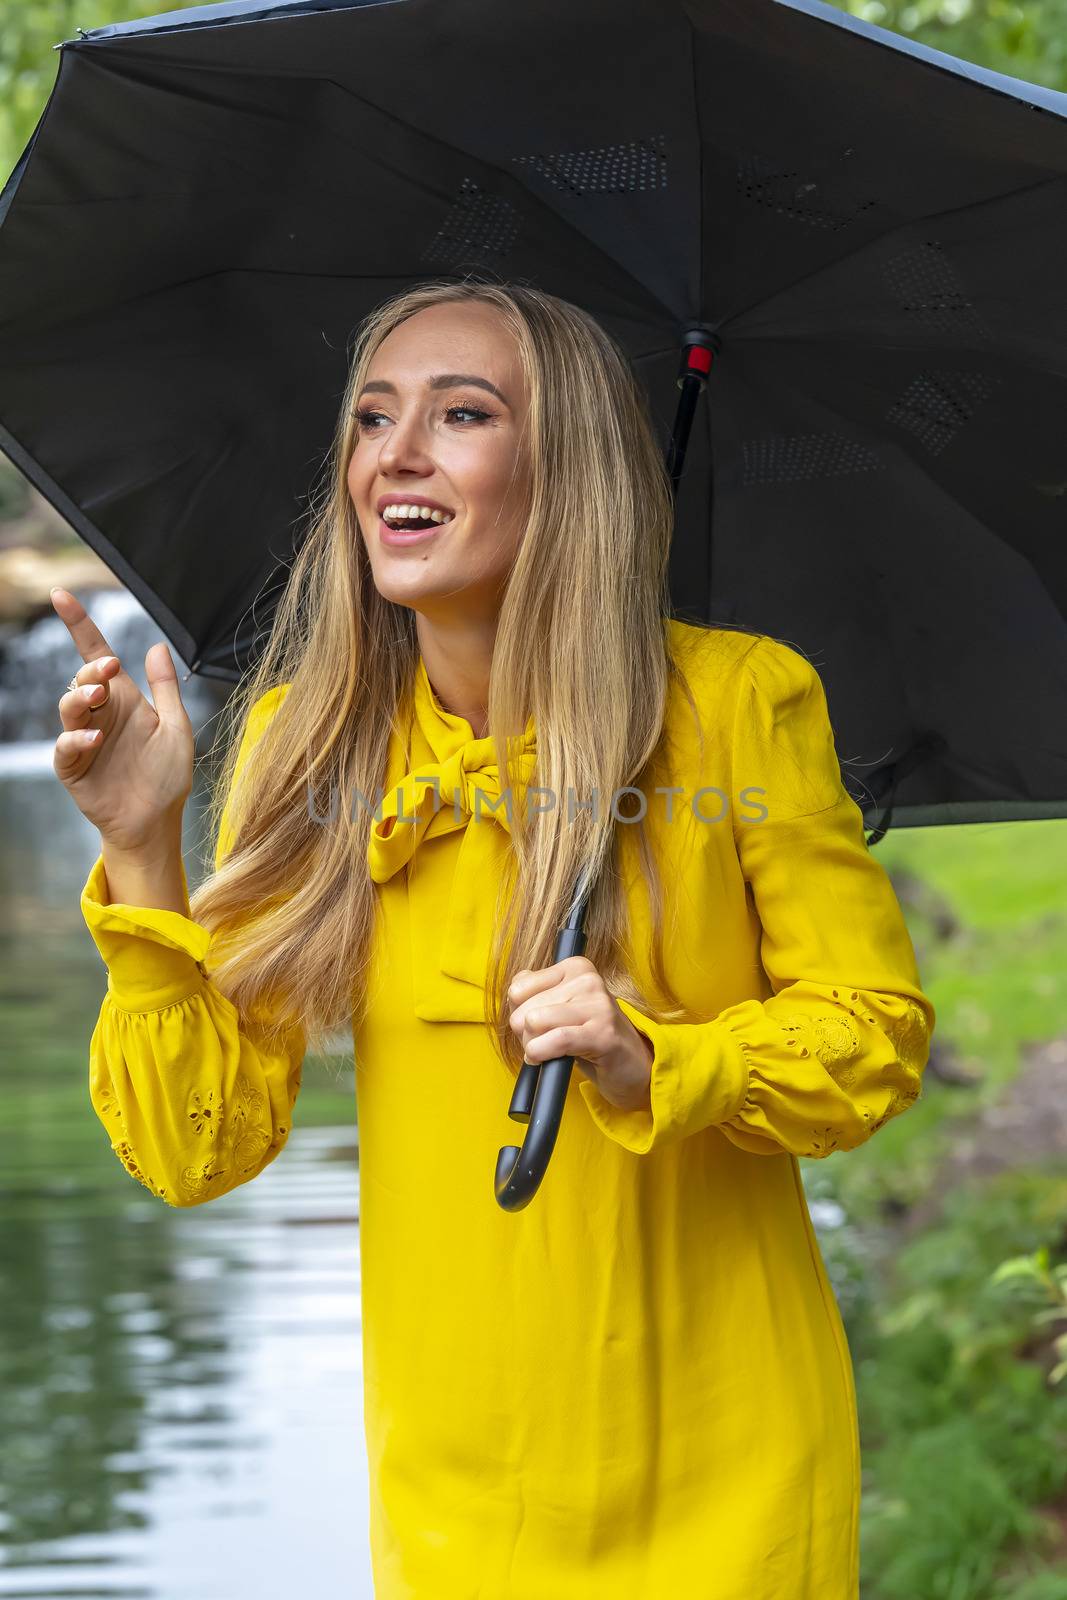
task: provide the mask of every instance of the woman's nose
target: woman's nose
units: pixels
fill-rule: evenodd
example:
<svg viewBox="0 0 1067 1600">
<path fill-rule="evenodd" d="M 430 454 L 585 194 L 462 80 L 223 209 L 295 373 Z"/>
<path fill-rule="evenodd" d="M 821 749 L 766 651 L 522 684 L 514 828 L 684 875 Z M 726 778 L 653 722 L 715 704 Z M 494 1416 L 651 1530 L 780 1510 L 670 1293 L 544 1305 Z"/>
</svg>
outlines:
<svg viewBox="0 0 1067 1600">
<path fill-rule="evenodd" d="M 402 417 L 389 429 L 387 438 L 383 441 L 379 457 L 381 466 L 390 469 L 424 466 L 428 463 L 427 441 L 424 427 L 417 417 L 411 416 L 406 418 Z"/>
</svg>

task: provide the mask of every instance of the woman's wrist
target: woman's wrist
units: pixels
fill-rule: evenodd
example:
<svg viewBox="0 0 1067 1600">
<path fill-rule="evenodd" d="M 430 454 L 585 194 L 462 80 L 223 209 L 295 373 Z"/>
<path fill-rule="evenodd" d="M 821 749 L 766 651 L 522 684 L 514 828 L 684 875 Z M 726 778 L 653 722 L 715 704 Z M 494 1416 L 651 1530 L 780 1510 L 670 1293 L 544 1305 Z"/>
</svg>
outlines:
<svg viewBox="0 0 1067 1600">
<path fill-rule="evenodd" d="M 134 849 L 119 847 L 102 838 L 101 847 L 109 902 L 176 911 L 180 915 L 189 915 L 187 885 L 181 847 L 180 823 Z"/>
</svg>

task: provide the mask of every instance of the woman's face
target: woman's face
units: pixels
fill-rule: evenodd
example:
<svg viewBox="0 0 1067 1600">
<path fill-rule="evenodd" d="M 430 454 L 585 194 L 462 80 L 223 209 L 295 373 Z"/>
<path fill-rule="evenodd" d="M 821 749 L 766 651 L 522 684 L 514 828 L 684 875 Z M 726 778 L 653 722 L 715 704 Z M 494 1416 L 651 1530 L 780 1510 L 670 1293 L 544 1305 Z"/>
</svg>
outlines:
<svg viewBox="0 0 1067 1600">
<path fill-rule="evenodd" d="M 429 306 L 410 317 L 388 335 L 374 356 L 364 388 L 354 402 L 361 421 L 346 479 L 378 589 L 386 598 L 433 617 L 488 617 L 496 614 L 522 531 L 528 467 L 522 444 L 528 401 L 518 346 L 498 311 L 481 302 Z M 446 520 L 417 535 L 392 531 L 393 507 L 448 513 Z"/>
</svg>

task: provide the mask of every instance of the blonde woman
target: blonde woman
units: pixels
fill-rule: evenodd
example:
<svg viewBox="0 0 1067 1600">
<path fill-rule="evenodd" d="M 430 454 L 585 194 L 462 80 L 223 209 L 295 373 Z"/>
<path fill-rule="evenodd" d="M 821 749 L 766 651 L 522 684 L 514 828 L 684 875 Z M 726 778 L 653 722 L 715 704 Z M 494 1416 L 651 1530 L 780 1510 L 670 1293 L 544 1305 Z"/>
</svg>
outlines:
<svg viewBox="0 0 1067 1600">
<path fill-rule="evenodd" d="M 148 650 L 149 704 L 74 596 L 53 596 L 84 662 L 61 702 L 55 771 L 102 838 L 80 905 L 109 977 L 90 1048 L 91 1103 L 128 1171 L 168 1205 L 196 1206 L 253 1179 L 280 1153 L 292 1126 L 305 1050 L 352 1019 L 360 1138 L 365 1404 L 377 1600 L 676 1600 L 854 1600 L 858 1590 L 859 1451 L 850 1353 L 805 1202 L 797 1160 L 855 1148 L 918 1097 L 934 1019 L 893 887 L 866 847 L 861 813 L 843 786 L 820 676 L 796 649 L 756 632 L 685 624 L 668 615 L 671 493 L 642 394 L 614 341 L 584 311 L 530 287 L 468 282 L 424 284 L 381 305 L 359 331 L 325 490 L 259 662 L 237 692 L 211 818 L 216 866 L 190 899 L 180 849 L 182 811 L 192 784 L 193 736 L 166 645 Z M 571 1053 L 577 1058 L 555 1153 L 534 1203 L 514 1214 L 495 1204 L 492 1175 L 517 1067 Z M 554 938 L 581 867 L 596 871 L 584 956 L 552 964 Z"/>
</svg>

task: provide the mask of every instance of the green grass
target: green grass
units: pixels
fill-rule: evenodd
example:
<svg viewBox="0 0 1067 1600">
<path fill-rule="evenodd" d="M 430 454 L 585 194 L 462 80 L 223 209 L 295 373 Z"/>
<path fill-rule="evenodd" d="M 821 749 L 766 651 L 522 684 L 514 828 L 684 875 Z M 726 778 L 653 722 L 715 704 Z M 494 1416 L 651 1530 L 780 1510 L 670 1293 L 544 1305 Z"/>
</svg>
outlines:
<svg viewBox="0 0 1067 1600">
<path fill-rule="evenodd" d="M 1013 929 L 1021 923 L 1032 923 L 1048 915 L 1062 921 L 1067 900 L 1067 819 L 893 830 L 871 852 L 889 871 L 905 866 L 946 896 L 962 920 L 973 929 Z"/>
<path fill-rule="evenodd" d="M 1031 1308 L 988 1282 L 1001 1260 L 1046 1246 L 1054 1262 L 1067 1259 L 1067 1151 L 1037 1167 L 964 1184 L 946 1195 L 938 1220 L 900 1249 L 887 1210 L 924 1200 L 937 1182 L 940 1158 L 959 1135 L 960 1120 L 1002 1095 L 1018 1071 L 1022 1044 L 1046 1042 L 1067 1032 L 1067 821 L 893 831 L 873 852 L 891 874 L 914 875 L 955 915 L 960 932 L 937 941 L 929 915 L 905 907 L 925 988 L 937 1009 L 936 1044 L 951 1044 L 954 1061 L 983 1075 L 975 1088 L 950 1087 L 928 1074 L 921 1099 L 857 1150 L 802 1164 L 809 1195 L 838 1200 L 850 1223 L 822 1240 L 853 1350 L 863 1445 L 862 1592 L 865 1600 L 1067 1600 L 1067 1383 L 1049 1384 Z"/>
<path fill-rule="evenodd" d="M 943 1085 L 928 1073 L 920 1099 L 862 1148 L 828 1158 L 838 1166 L 841 1200 L 852 1216 L 874 1217 L 887 1200 L 909 1203 L 926 1189 L 958 1119 L 995 1100 L 1018 1073 L 1022 1045 L 1047 1041 L 1067 1033 L 1067 820 L 892 831 L 872 852 L 891 874 L 912 874 L 935 892 L 956 917 L 960 932 L 941 943 L 934 939 L 928 918 L 903 905 L 918 956 L 921 980 L 936 1009 L 935 1046 L 950 1045 L 955 1062 L 982 1077 L 974 1089 Z"/>
</svg>

